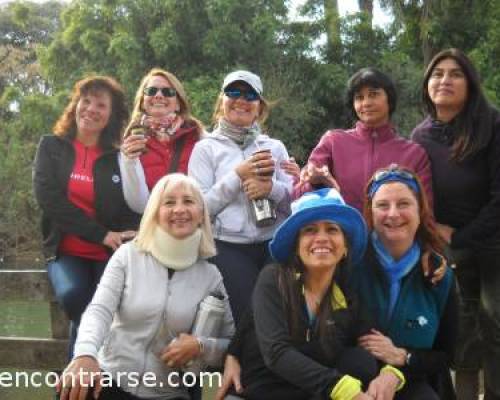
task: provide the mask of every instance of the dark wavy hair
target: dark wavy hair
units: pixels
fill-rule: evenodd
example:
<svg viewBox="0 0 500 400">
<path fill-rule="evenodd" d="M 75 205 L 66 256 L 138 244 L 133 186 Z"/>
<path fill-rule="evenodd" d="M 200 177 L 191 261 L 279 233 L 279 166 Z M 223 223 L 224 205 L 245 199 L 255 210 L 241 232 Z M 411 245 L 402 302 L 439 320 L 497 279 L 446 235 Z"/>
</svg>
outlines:
<svg viewBox="0 0 500 400">
<path fill-rule="evenodd" d="M 445 243 L 438 233 L 436 227 L 432 211 L 429 205 L 426 193 L 418 176 L 412 171 L 393 164 L 390 168 L 383 168 L 376 171 L 368 182 L 364 192 L 364 205 L 363 214 L 369 230 L 373 230 L 373 222 L 372 203 L 373 197 L 369 196 L 369 191 L 372 184 L 377 173 L 388 170 L 397 171 L 402 171 L 411 174 L 416 183 L 419 191 L 415 192 L 411 187 L 407 185 L 417 200 L 419 208 L 420 224 L 416 233 L 416 238 L 423 250 L 432 250 L 440 254 L 444 254 Z M 386 183 L 394 183 L 394 181 L 389 181 Z"/>
<path fill-rule="evenodd" d="M 359 70 L 351 76 L 347 84 L 347 87 L 345 99 L 345 104 L 347 108 L 352 114 L 353 118 L 358 119 L 354 106 L 354 95 L 364 87 L 368 87 L 378 89 L 383 89 L 387 95 L 389 107 L 389 114 L 391 117 L 396 109 L 397 101 L 397 94 L 395 85 L 393 81 L 389 76 L 374 68 L 370 67 L 366 67 Z"/>
<path fill-rule="evenodd" d="M 289 258 L 286 263 L 280 264 L 277 269 L 279 288 L 285 310 L 288 323 L 290 336 L 295 343 L 299 344 L 304 340 L 303 333 L 300 329 L 301 316 L 303 313 L 302 305 L 303 299 L 303 288 L 306 271 L 305 266 L 296 251 L 289 255 Z M 340 287 L 344 294 L 349 307 L 355 306 L 355 301 L 350 295 L 350 285 L 349 278 L 351 265 L 350 246 L 347 236 L 344 234 L 345 241 L 348 251 L 348 255 L 337 264 L 334 275 L 329 283 L 329 287 L 320 303 L 317 317 L 318 325 L 319 340 L 321 347 L 325 353 L 331 356 L 332 352 L 331 339 L 335 334 L 335 327 L 327 323 L 331 318 L 334 311 L 332 306 L 333 296 L 333 286 L 335 282 Z M 299 238 L 297 237 L 294 249 L 298 249 L 298 242 Z"/>
<path fill-rule="evenodd" d="M 76 111 L 77 105 L 82 96 L 103 92 L 111 94 L 112 106 L 110 117 L 108 123 L 99 136 L 99 145 L 102 150 L 109 150 L 118 147 L 121 141 L 123 131 L 128 119 L 128 109 L 126 104 L 124 91 L 120 84 L 113 78 L 106 76 L 91 76 L 77 82 L 74 86 L 69 103 L 55 124 L 53 130 L 55 135 L 60 136 L 67 136 L 70 138 L 75 138 L 77 133 L 76 116 Z"/>
<path fill-rule="evenodd" d="M 497 117 L 497 111 L 488 102 L 482 91 L 479 74 L 469 58 L 460 50 L 455 48 L 451 48 L 442 51 L 436 54 L 429 63 L 425 71 L 422 86 L 422 99 L 425 110 L 433 119 L 437 119 L 437 113 L 436 108 L 429 95 L 428 88 L 428 82 L 437 64 L 446 59 L 453 59 L 460 67 L 466 78 L 468 91 L 465 105 L 451 123 L 453 127 L 454 135 L 452 150 L 451 159 L 457 161 L 461 161 L 474 156 L 488 145 L 493 133 L 493 125 Z"/>
</svg>

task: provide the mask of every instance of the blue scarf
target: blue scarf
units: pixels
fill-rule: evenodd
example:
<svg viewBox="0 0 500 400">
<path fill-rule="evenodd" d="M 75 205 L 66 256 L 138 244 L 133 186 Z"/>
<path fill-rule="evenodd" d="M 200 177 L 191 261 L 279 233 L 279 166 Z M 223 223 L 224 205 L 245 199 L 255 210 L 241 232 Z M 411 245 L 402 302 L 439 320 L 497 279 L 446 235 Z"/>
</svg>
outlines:
<svg viewBox="0 0 500 400">
<path fill-rule="evenodd" d="M 391 318 L 394 308 L 400 292 L 402 278 L 408 274 L 419 261 L 421 252 L 420 247 L 416 241 L 413 244 L 403 256 L 396 262 L 390 254 L 389 254 L 382 243 L 379 239 L 375 231 L 373 231 L 371 235 L 373 247 L 374 247 L 377 258 L 381 265 L 390 284 L 390 290 L 389 305 L 387 319 Z"/>
</svg>

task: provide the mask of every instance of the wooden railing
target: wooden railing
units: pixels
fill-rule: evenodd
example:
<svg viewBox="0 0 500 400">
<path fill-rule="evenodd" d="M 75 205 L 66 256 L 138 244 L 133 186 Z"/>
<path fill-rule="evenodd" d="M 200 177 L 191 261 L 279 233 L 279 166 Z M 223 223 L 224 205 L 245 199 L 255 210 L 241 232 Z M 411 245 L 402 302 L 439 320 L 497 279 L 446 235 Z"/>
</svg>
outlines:
<svg viewBox="0 0 500 400">
<path fill-rule="evenodd" d="M 4 368 L 47 370 L 62 370 L 67 362 L 68 342 L 68 320 L 56 302 L 48 279 L 46 270 L 10 270 L 0 269 L 0 301 L 48 302 L 50 307 L 50 320 L 52 338 L 20 337 L 8 337 L 0 336 L 0 371 Z"/>
</svg>

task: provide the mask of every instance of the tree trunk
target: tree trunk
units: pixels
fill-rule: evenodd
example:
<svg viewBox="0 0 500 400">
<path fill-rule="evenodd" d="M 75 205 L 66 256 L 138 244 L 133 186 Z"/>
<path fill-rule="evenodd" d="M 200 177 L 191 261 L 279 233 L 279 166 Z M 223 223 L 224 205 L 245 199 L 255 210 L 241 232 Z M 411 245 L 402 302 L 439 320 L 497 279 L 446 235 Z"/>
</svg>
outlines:
<svg viewBox="0 0 500 400">
<path fill-rule="evenodd" d="M 338 8 L 338 4 L 337 0 L 324 0 L 324 9 L 326 26 L 327 38 L 327 56 L 329 60 L 336 60 L 338 61 L 341 55 L 341 45 L 340 24 L 340 20 Z"/>
<path fill-rule="evenodd" d="M 367 15 L 369 19 L 371 26 L 373 22 L 373 0 L 358 0 L 358 5 L 361 12 L 365 12 Z"/>
</svg>

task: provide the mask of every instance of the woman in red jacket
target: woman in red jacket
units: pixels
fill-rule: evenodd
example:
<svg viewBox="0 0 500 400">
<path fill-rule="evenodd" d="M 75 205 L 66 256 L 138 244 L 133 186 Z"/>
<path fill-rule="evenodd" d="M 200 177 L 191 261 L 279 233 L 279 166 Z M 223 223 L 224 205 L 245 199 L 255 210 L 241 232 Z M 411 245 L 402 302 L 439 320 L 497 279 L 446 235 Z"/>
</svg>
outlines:
<svg viewBox="0 0 500 400">
<path fill-rule="evenodd" d="M 171 73 L 162 69 L 154 68 L 143 78 L 136 94 L 131 120 L 124 135 L 124 142 L 121 149 L 120 166 L 123 175 L 125 199 L 134 212 L 143 213 L 150 192 L 158 180 L 166 174 L 174 172 L 187 173 L 187 165 L 194 145 L 199 139 L 203 132 L 203 125 L 191 115 L 191 110 L 186 93 L 180 81 Z"/>
</svg>

